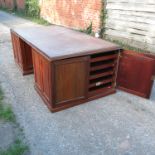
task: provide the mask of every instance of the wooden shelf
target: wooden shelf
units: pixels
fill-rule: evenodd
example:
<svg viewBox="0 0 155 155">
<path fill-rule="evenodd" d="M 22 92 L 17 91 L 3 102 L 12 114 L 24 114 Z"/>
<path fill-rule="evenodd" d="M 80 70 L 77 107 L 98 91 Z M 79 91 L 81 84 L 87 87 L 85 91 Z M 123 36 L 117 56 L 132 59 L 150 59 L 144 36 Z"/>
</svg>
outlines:
<svg viewBox="0 0 155 155">
<path fill-rule="evenodd" d="M 118 58 L 118 52 L 116 51 L 112 51 L 110 52 L 94 54 L 90 56 L 90 66 L 89 79 L 88 92 L 95 95 L 99 93 L 100 92 L 108 90 L 106 89 L 114 88 L 114 84 L 116 77 L 115 79 L 115 75 Z"/>
<path fill-rule="evenodd" d="M 114 71 L 107 71 L 109 72 L 105 72 L 94 75 L 91 75 L 89 79 L 91 80 L 96 79 L 102 77 L 108 76 L 109 75 L 113 75 L 114 73 Z"/>
<path fill-rule="evenodd" d="M 110 89 L 114 89 L 113 88 L 110 83 L 109 86 L 107 84 L 106 86 L 94 89 L 95 88 L 91 88 L 89 92 L 89 96 L 91 96 L 102 93 L 103 92 L 105 92 Z"/>
<path fill-rule="evenodd" d="M 115 59 L 119 56 L 117 54 L 113 54 L 115 55 L 104 56 L 93 58 L 92 57 L 91 62 L 96 62 L 106 60 L 113 59 Z"/>
<path fill-rule="evenodd" d="M 115 65 L 115 63 L 113 62 L 108 64 L 103 64 L 99 65 L 91 66 L 91 69 L 89 70 L 94 71 L 107 68 L 112 67 L 116 66 Z"/>
<path fill-rule="evenodd" d="M 103 80 L 90 84 L 89 83 L 89 88 L 91 88 L 101 86 L 108 83 L 113 82 L 113 79 L 106 79 L 108 80 Z"/>
</svg>

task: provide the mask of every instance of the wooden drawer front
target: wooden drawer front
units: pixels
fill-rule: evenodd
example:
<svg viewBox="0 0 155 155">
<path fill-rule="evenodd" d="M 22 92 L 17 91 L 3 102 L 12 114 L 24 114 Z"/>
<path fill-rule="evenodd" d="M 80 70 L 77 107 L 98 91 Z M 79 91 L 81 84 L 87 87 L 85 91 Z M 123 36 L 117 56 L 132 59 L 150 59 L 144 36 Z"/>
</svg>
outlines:
<svg viewBox="0 0 155 155">
<path fill-rule="evenodd" d="M 112 52 L 107 52 L 99 53 L 91 55 L 90 62 L 90 66 L 89 81 L 89 85 L 88 89 L 89 95 L 90 97 L 94 95 L 98 95 L 98 94 L 109 90 L 110 89 L 115 88 L 116 76 L 117 69 L 118 55 L 119 51 L 110 51 Z"/>
<path fill-rule="evenodd" d="M 50 62 L 49 62 L 41 55 L 36 51 L 34 49 L 32 50 L 33 56 L 33 61 L 34 69 L 35 83 L 37 87 L 41 93 L 41 94 L 48 102 L 52 99 L 50 98 L 51 96 L 51 89 L 52 91 L 51 84 L 51 79 Z"/>
<path fill-rule="evenodd" d="M 58 61 L 54 63 L 54 69 L 55 73 L 54 82 L 54 90 L 55 94 L 54 95 L 55 99 L 54 100 L 56 105 L 61 104 L 61 105 L 64 103 L 81 99 L 84 99 L 86 96 L 87 91 L 88 69 L 88 57 L 82 57 L 80 58 L 75 58 L 64 60 Z"/>
</svg>

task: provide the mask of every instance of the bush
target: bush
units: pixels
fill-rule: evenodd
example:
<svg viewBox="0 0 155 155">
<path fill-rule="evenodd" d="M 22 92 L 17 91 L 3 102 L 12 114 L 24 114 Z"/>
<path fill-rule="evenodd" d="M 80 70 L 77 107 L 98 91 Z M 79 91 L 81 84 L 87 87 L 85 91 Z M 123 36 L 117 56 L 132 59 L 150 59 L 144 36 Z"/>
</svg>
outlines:
<svg viewBox="0 0 155 155">
<path fill-rule="evenodd" d="M 25 11 L 26 15 L 30 17 L 33 17 L 40 18 L 40 10 L 38 0 L 26 0 Z"/>
</svg>

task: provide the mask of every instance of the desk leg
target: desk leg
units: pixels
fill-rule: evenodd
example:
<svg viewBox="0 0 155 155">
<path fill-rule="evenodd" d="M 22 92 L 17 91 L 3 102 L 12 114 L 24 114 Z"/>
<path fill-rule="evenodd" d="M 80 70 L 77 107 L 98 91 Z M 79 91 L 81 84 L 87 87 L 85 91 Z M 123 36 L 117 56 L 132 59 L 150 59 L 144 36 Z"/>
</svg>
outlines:
<svg viewBox="0 0 155 155">
<path fill-rule="evenodd" d="M 28 74 L 33 73 L 33 69 L 32 56 L 32 50 L 30 46 L 19 37 L 16 33 L 12 32 L 11 33 L 12 43 L 13 47 L 14 57 L 15 61 L 19 67 L 23 74 L 23 75 L 27 75 Z"/>
</svg>

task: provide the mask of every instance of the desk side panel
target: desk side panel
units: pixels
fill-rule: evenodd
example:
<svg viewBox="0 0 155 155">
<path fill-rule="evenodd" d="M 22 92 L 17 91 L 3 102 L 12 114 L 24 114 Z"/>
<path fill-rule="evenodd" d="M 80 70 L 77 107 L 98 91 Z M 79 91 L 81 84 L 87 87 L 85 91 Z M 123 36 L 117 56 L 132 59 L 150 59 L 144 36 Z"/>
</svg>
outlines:
<svg viewBox="0 0 155 155">
<path fill-rule="evenodd" d="M 22 70 L 23 70 L 23 65 L 22 54 L 20 44 L 20 39 L 19 38 L 15 33 L 11 32 L 12 43 L 14 56 L 15 61 Z"/>
<path fill-rule="evenodd" d="M 51 107 L 52 99 L 52 82 L 51 71 L 52 73 L 51 68 L 51 62 L 49 62 L 46 58 L 39 54 L 36 50 L 32 49 L 33 62 L 34 70 L 35 82 L 35 86 L 39 94 L 48 106 L 49 108 Z"/>
</svg>

